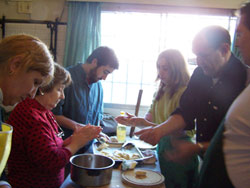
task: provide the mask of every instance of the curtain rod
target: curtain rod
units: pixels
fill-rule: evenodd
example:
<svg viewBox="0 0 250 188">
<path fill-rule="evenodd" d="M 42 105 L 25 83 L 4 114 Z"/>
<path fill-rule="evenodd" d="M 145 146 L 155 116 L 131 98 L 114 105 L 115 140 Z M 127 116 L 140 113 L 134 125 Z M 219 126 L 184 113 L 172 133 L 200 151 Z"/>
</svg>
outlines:
<svg viewBox="0 0 250 188">
<path fill-rule="evenodd" d="M 203 14 L 210 15 L 221 15 L 234 16 L 235 14 L 236 9 L 231 9 L 213 8 L 195 7 L 179 6 L 161 5 L 163 6 L 155 5 L 149 5 L 135 4 L 131 4 L 111 3 L 102 3 L 102 11 L 127 11 L 140 12 L 159 13 L 175 13 L 194 14 L 198 14 L 205 15 Z"/>
<path fill-rule="evenodd" d="M 21 23 L 36 24 L 50 24 L 57 23 L 59 25 L 67 25 L 67 23 L 65 22 L 49 21 L 33 20 L 28 20 L 14 19 L 0 19 L 1 24 L 3 21 L 4 20 L 6 24 L 7 23 Z"/>
</svg>

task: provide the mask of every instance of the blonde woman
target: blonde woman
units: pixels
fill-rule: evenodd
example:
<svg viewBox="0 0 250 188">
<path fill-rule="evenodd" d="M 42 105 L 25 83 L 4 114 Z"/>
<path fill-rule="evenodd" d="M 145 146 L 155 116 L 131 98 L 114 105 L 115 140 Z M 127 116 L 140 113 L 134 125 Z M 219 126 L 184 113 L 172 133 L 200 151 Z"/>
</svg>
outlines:
<svg viewBox="0 0 250 188">
<path fill-rule="evenodd" d="M 52 78 L 54 69 L 53 61 L 52 57 L 46 45 L 41 41 L 37 38 L 27 35 L 14 35 L 4 38 L 0 43 L 0 88 L 1 100 L 0 102 L 1 106 L 5 106 L 14 105 L 19 102 L 23 100 L 27 97 L 34 97 L 38 88 L 39 87 L 48 83 Z"/>
<path fill-rule="evenodd" d="M 39 86 L 49 83 L 48 82 L 52 79 L 54 70 L 54 62 L 50 53 L 46 45 L 41 41 L 39 39 L 32 36 L 21 34 L 23 35 L 15 35 L 7 37 L 1 40 L 0 45 L 0 124 L 5 118 L 6 110 L 10 110 L 11 106 L 12 106 L 28 97 L 33 98 L 36 93 Z M 6 182 L 1 182 L 0 187 L 6 187 L 11 186 Z"/>
<path fill-rule="evenodd" d="M 159 87 L 154 97 L 150 108 L 148 112 L 145 116 L 145 118 L 138 118 L 131 115 L 127 113 L 127 117 L 117 117 L 116 120 L 122 124 L 138 126 L 143 125 L 152 125 L 152 123 L 159 124 L 165 121 L 178 106 L 180 98 L 186 87 L 190 78 L 187 70 L 185 61 L 181 53 L 178 50 L 170 49 L 160 53 L 157 62 L 157 69 L 158 73 L 157 78 L 160 82 Z M 183 164 L 179 164 L 172 162 L 165 158 L 165 152 L 173 149 L 172 148 L 171 139 L 182 139 L 186 140 L 191 141 L 191 137 L 178 133 L 179 134 L 163 137 L 158 144 L 157 149 L 161 170 L 162 173 L 165 177 L 165 183 L 166 187 L 171 188 L 178 187 L 183 188 L 192 187 L 192 183 L 197 173 L 198 161 L 197 157 L 193 157 L 188 163 Z"/>
</svg>

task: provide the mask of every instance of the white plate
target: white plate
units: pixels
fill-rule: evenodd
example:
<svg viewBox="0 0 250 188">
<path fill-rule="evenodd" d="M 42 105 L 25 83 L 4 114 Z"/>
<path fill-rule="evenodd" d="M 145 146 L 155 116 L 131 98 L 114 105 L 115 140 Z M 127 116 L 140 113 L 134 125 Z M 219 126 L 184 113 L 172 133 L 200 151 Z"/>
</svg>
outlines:
<svg viewBox="0 0 250 188">
<path fill-rule="evenodd" d="M 161 173 L 150 170 L 142 169 L 137 169 L 133 170 L 129 170 L 122 173 L 122 180 L 126 183 L 132 186 L 140 186 L 152 187 L 163 183 L 165 179 L 163 175 Z M 146 177 L 141 179 L 141 178 L 136 177 L 136 173 L 135 175 L 136 170 L 141 170 L 146 172 Z"/>
</svg>

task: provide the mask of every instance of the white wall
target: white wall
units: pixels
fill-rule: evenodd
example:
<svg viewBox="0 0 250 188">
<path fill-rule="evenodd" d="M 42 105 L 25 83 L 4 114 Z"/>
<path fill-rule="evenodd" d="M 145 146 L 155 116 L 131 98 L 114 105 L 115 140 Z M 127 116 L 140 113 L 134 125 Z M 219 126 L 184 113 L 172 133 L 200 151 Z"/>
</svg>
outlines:
<svg viewBox="0 0 250 188">
<path fill-rule="evenodd" d="M 21 1 L 7 0 L 0 0 L 0 15 L 5 17 L 5 19 L 33 20 L 48 21 L 55 21 L 56 18 L 62 18 L 58 21 L 65 22 L 67 21 L 67 9 L 66 4 L 64 0 L 37 0 L 29 1 L 31 4 L 31 13 L 18 13 L 18 3 Z M 46 24 L 36 24 L 10 23 L 6 23 L 6 36 L 22 33 L 33 35 L 39 38 L 48 46 L 50 45 L 50 30 Z M 62 64 L 64 53 L 65 42 L 66 30 L 66 25 L 59 25 L 58 28 L 57 51 L 57 63 Z"/>
<path fill-rule="evenodd" d="M 32 9 L 30 14 L 18 13 L 18 3 L 23 1 L 19 0 L 0 0 L 0 16 L 4 15 L 9 19 L 17 19 L 38 20 L 50 20 L 50 21 L 54 20 L 58 17 L 60 17 L 62 13 L 65 6 L 65 0 L 30 0 Z M 66 21 L 67 18 L 66 13 L 64 13 L 61 21 Z M 66 7 L 64 11 L 67 11 Z"/>
</svg>

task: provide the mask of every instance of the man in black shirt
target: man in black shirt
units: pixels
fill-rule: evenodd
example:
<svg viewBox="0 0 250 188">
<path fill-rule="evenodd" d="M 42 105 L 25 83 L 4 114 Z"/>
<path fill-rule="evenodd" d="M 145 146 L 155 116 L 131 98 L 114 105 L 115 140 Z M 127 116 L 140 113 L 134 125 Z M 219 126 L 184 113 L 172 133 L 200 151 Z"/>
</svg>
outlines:
<svg viewBox="0 0 250 188">
<path fill-rule="evenodd" d="M 230 36 L 227 30 L 218 26 L 209 26 L 200 31 L 195 37 L 193 41 L 193 51 L 197 57 L 197 62 L 198 66 L 195 70 L 186 89 L 181 98 L 179 107 L 175 111 L 166 121 L 161 124 L 157 125 L 152 124 L 152 127 L 142 129 L 135 134 L 140 135 L 140 139 L 154 145 L 158 143 L 163 136 L 171 134 L 181 130 L 188 130 L 196 128 L 196 144 L 183 141 L 174 141 L 172 142 L 174 150 L 170 153 L 166 153 L 166 157 L 170 160 L 182 162 L 195 154 L 203 154 L 208 146 L 210 141 L 232 102 L 240 93 L 244 89 L 246 80 L 246 67 L 230 52 L 231 41 Z"/>
</svg>

